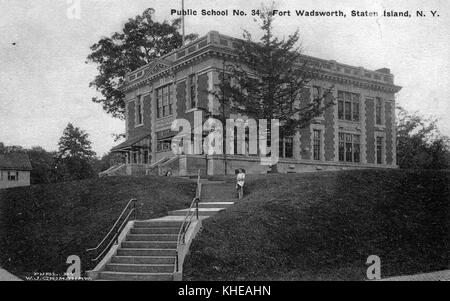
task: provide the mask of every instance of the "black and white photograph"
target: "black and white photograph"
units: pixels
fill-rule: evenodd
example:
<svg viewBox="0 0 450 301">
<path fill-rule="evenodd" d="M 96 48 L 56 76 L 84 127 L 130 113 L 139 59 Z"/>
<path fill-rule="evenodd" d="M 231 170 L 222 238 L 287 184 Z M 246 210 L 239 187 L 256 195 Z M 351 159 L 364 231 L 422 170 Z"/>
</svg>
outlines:
<svg viewBox="0 0 450 301">
<path fill-rule="evenodd" d="M 306 282 L 450 281 L 450 2 L 437 0 L 341 0 L 244 0 L 0 0 L 0 281 L 31 282 L 87 282 L 98 281 L 155 282 L 160 290 L 165 284 L 173 297 L 279 296 L 282 283 L 294 287 Z"/>
</svg>

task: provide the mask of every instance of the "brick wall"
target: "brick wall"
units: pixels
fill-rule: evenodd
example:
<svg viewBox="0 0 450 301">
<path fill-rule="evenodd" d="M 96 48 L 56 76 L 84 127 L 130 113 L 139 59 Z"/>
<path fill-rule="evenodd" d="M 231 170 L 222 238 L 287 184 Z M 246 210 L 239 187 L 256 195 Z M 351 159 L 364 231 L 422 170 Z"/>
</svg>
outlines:
<svg viewBox="0 0 450 301">
<path fill-rule="evenodd" d="M 208 76 L 205 72 L 205 74 L 199 75 L 197 78 L 197 98 L 198 104 L 197 102 L 198 107 L 206 109 L 208 109 L 208 97 L 209 93 L 208 88 Z"/>
<path fill-rule="evenodd" d="M 311 159 L 311 135 L 310 128 L 308 125 L 306 128 L 300 129 L 300 154 L 302 159 L 307 159 L 307 160 Z M 303 89 L 303 90 L 301 94 L 300 105 L 302 107 L 306 106 L 310 101 L 310 89 L 308 88 Z"/>
<path fill-rule="evenodd" d="M 131 101 L 127 103 L 128 115 L 128 140 L 133 138 L 147 133 L 150 134 L 151 132 L 151 98 L 149 94 L 148 96 L 144 97 L 143 102 L 144 108 L 143 125 L 136 128 L 135 125 L 135 113 L 136 115 L 135 106 L 135 101 Z"/>
<path fill-rule="evenodd" d="M 386 130 L 386 163 L 389 164 L 393 164 L 393 151 L 394 153 L 393 144 L 393 134 L 394 134 L 392 130 L 393 126 L 393 120 L 392 116 L 393 112 L 393 105 L 390 101 L 386 101 L 385 106 L 385 110 Z"/>
<path fill-rule="evenodd" d="M 367 163 L 375 163 L 375 138 L 374 134 L 375 126 L 374 121 L 375 123 L 374 116 L 374 101 L 371 99 L 367 99 L 365 100 L 366 108 L 366 153 Z"/>
<path fill-rule="evenodd" d="M 324 153 L 326 161 L 333 161 L 335 156 L 335 145 L 334 141 L 336 140 L 334 129 L 335 122 L 334 117 L 334 110 L 338 108 L 333 105 L 328 107 L 324 113 L 324 124 L 325 128 L 324 139 Z M 328 95 L 325 101 L 328 104 L 332 99 L 333 95 Z"/>
</svg>

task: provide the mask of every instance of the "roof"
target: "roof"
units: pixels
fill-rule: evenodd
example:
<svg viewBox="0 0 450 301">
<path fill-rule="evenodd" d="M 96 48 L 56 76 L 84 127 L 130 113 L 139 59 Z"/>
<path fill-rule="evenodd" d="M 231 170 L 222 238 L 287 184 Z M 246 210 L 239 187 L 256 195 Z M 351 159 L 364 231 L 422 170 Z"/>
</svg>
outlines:
<svg viewBox="0 0 450 301">
<path fill-rule="evenodd" d="M 28 154 L 22 153 L 12 153 L 8 154 L 0 154 L 0 169 L 5 170 L 10 170 L 31 171 L 32 167 Z"/>
<path fill-rule="evenodd" d="M 140 135 L 130 139 L 112 148 L 111 151 L 114 152 L 120 151 L 130 147 L 144 139 L 151 135 L 150 133 L 146 133 L 141 135 Z"/>
</svg>

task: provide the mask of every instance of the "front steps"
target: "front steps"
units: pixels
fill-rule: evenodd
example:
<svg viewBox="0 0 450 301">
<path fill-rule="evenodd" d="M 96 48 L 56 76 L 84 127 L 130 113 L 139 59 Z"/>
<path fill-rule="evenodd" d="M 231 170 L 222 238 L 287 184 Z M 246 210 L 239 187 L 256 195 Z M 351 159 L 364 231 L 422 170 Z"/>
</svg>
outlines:
<svg viewBox="0 0 450 301">
<path fill-rule="evenodd" d="M 120 244 L 114 254 L 109 260 L 105 260 L 105 264 L 97 269 L 97 280 L 124 281 L 172 281 L 180 278 L 175 277 L 178 235 L 186 214 L 190 211 L 188 209 L 170 211 L 168 216 L 161 218 L 145 221 L 135 221 L 125 238 Z M 208 182 L 202 181 L 202 202 L 199 203 L 199 219 L 201 220 L 214 215 L 230 207 L 234 204 L 235 195 L 234 184 L 228 184 L 224 182 Z M 186 244 L 185 250 L 188 250 L 190 244 Z M 182 259 L 181 257 L 180 262 L 182 264 L 185 252 Z"/>
<path fill-rule="evenodd" d="M 220 212 L 221 211 L 225 210 L 225 208 L 199 208 L 199 210 L 198 215 L 204 217 L 210 217 Z M 195 208 L 191 209 L 187 209 L 177 210 L 169 212 L 170 215 L 175 216 L 186 216 L 188 212 L 191 212 L 195 214 L 196 210 Z"/>
<path fill-rule="evenodd" d="M 129 281 L 172 281 L 175 268 L 176 256 L 177 240 L 182 221 L 176 220 L 156 220 L 143 222 L 137 220 L 115 254 L 99 274 L 99 279 L 104 280 Z"/>
</svg>

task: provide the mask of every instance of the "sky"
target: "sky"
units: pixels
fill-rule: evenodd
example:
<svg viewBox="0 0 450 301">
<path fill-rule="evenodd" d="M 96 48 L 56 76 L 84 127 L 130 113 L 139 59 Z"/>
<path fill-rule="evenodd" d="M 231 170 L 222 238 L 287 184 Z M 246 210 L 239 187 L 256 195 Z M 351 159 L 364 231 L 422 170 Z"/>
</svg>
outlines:
<svg viewBox="0 0 450 301">
<path fill-rule="evenodd" d="M 109 151 L 115 144 L 113 134 L 124 133 L 125 127 L 124 122 L 111 117 L 104 112 L 100 104 L 92 103 L 91 98 L 99 95 L 89 84 L 97 74 L 96 65 L 84 63 L 90 52 L 90 46 L 100 39 L 122 29 L 128 19 L 142 13 L 146 8 L 154 7 L 156 21 L 170 20 L 177 16 L 171 16 L 171 9 L 180 9 L 182 0 L 0 0 L 0 141 L 8 145 L 41 146 L 48 150 L 56 150 L 58 140 L 69 121 L 89 133 L 95 151 L 99 156 Z M 299 28 L 302 39 L 302 48 L 304 54 L 374 70 L 385 67 L 390 69 L 395 77 L 395 83 L 403 88 L 397 95 L 397 103 L 409 110 L 440 118 L 439 126 L 443 134 L 450 135 L 450 20 L 450 1 L 445 0 L 371 1 L 329 1 L 320 0 L 284 1 L 280 0 L 275 2 L 279 10 L 291 10 L 291 16 L 278 17 L 275 24 L 275 33 L 282 38 Z M 185 8 L 198 10 L 200 15 L 202 9 L 228 10 L 239 9 L 248 12 L 247 16 L 186 16 L 186 32 L 203 35 L 212 29 L 231 36 L 242 37 L 242 29 L 248 29 L 256 39 L 259 33 L 250 11 L 259 8 L 262 0 L 235 1 L 185 0 Z M 423 10 L 428 16 L 424 18 L 349 17 L 351 10 L 363 11 L 410 10 L 414 15 L 417 10 Z M 341 10 L 348 14 L 347 18 L 331 17 L 297 17 L 294 12 L 296 10 Z M 430 10 L 438 10 L 439 17 L 431 17 Z"/>
</svg>

